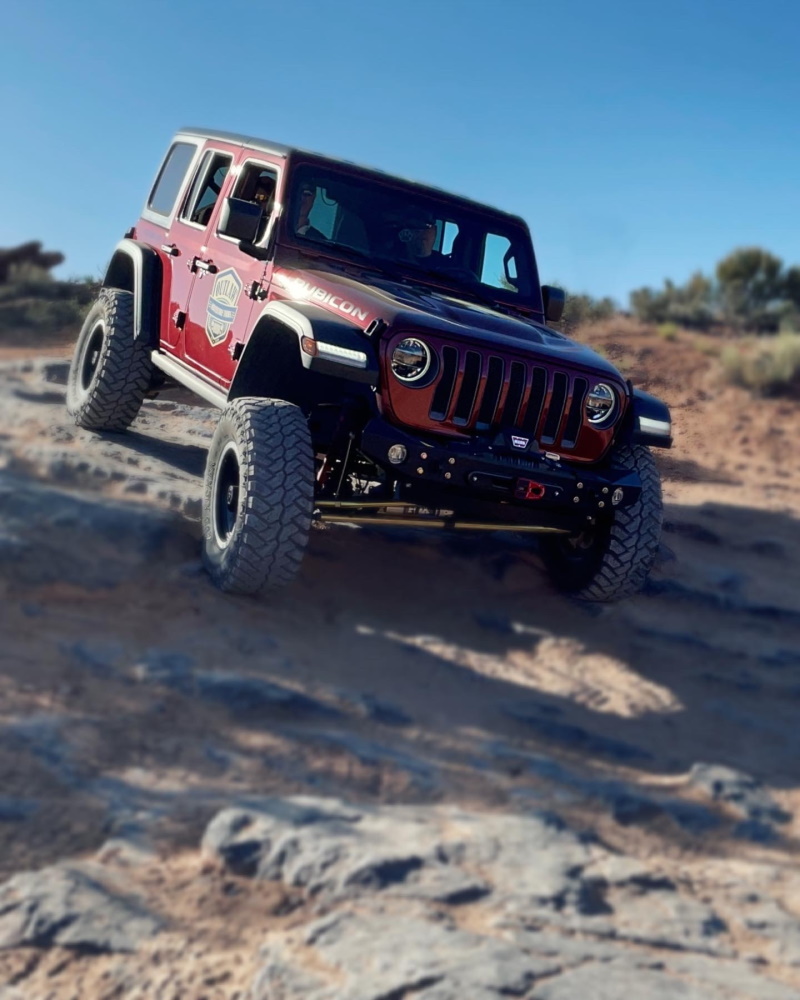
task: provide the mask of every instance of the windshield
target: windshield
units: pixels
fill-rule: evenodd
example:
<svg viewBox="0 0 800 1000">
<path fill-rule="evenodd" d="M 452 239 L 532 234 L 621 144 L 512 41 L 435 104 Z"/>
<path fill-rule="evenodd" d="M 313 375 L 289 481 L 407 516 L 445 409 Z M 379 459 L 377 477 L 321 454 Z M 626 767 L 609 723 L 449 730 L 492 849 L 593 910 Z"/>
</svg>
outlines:
<svg viewBox="0 0 800 1000">
<path fill-rule="evenodd" d="M 393 276 L 401 274 L 437 283 L 458 292 L 469 291 L 487 300 L 542 309 L 538 284 L 527 230 L 509 220 L 411 186 L 368 176 L 340 173 L 324 165 L 300 164 L 293 173 L 287 211 L 289 232 L 294 241 L 314 249 L 366 260 Z"/>
</svg>

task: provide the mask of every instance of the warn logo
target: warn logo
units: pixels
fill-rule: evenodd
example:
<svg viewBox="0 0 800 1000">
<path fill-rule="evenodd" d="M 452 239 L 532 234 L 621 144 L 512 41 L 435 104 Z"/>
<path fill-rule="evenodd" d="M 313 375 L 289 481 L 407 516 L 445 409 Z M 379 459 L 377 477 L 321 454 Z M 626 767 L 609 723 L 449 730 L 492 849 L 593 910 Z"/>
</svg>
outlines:
<svg viewBox="0 0 800 1000">
<path fill-rule="evenodd" d="M 514 435 L 512 435 L 511 439 L 513 447 L 520 449 L 527 449 L 530 442 L 530 438 Z"/>
<path fill-rule="evenodd" d="M 207 309 L 206 334 L 212 346 L 216 346 L 225 340 L 235 319 L 237 311 L 237 305 L 243 286 L 242 282 L 235 270 L 230 268 L 219 273 L 216 277 L 209 299 Z"/>
</svg>

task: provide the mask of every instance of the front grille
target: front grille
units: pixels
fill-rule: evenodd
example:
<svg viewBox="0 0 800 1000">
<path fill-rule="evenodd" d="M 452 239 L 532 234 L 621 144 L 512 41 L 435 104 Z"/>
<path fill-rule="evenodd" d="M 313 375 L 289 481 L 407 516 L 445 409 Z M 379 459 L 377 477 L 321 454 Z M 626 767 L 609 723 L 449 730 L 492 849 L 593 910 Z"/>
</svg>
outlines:
<svg viewBox="0 0 800 1000">
<path fill-rule="evenodd" d="M 569 379 L 565 372 L 554 372 L 552 382 L 552 391 L 541 439 L 542 444 L 553 444 L 556 440 L 563 415 L 568 393 Z"/>
<path fill-rule="evenodd" d="M 445 346 L 442 351 L 442 375 L 434 393 L 430 411 L 431 420 L 444 421 L 447 416 L 458 370 L 459 353 L 454 347 Z"/>
<path fill-rule="evenodd" d="M 481 355 L 474 351 L 467 351 L 466 356 L 463 376 L 460 389 L 453 416 L 453 421 L 456 425 L 465 426 L 469 423 L 474 409 L 476 396 L 479 387 L 481 372 Z"/>
<path fill-rule="evenodd" d="M 432 396 L 429 412 L 430 421 L 480 433 L 503 429 L 516 429 L 537 440 L 541 446 L 571 448 L 575 446 L 583 423 L 584 403 L 588 389 L 587 378 L 564 371 L 552 371 L 541 365 L 446 345 L 441 348 L 439 379 Z"/>
<path fill-rule="evenodd" d="M 475 427 L 476 431 L 484 431 L 489 430 L 494 419 L 504 382 L 504 363 L 501 358 L 493 356 L 488 359 L 488 370 L 487 377 Z"/>
</svg>

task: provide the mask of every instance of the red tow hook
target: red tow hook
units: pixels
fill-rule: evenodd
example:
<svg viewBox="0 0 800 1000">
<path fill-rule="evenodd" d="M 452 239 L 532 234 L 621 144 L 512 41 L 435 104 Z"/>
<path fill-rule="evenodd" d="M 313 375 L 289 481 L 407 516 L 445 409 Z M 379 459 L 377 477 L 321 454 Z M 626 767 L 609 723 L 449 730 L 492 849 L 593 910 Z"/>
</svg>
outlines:
<svg viewBox="0 0 800 1000">
<path fill-rule="evenodd" d="M 533 501 L 542 499 L 545 495 L 546 490 L 543 485 L 535 481 L 527 479 L 518 479 L 515 490 L 515 498 L 522 500 Z"/>
</svg>

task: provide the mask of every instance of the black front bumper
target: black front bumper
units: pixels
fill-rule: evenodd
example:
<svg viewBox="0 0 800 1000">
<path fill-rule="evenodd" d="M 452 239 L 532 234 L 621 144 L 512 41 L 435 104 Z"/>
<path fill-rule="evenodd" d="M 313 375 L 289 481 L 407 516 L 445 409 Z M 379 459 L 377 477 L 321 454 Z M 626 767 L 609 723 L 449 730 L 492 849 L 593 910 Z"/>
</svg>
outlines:
<svg viewBox="0 0 800 1000">
<path fill-rule="evenodd" d="M 461 514 L 485 516 L 489 513 L 502 520 L 579 524 L 635 504 L 641 494 L 641 482 L 637 472 L 607 467 L 594 469 L 577 467 L 561 462 L 558 457 L 538 451 L 535 441 L 521 447 L 513 445 L 511 432 L 502 432 L 493 441 L 423 440 L 376 417 L 367 425 L 362 434 L 360 449 L 392 477 L 400 481 L 403 500 L 431 507 L 448 507 Z M 389 461 L 388 451 L 394 445 L 403 445 L 407 453 L 404 460 L 395 464 Z"/>
</svg>

